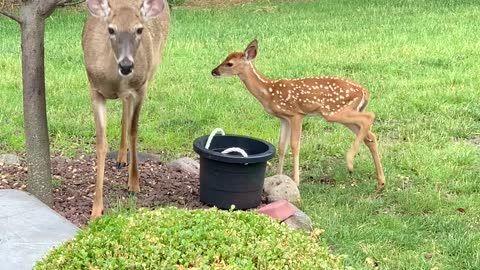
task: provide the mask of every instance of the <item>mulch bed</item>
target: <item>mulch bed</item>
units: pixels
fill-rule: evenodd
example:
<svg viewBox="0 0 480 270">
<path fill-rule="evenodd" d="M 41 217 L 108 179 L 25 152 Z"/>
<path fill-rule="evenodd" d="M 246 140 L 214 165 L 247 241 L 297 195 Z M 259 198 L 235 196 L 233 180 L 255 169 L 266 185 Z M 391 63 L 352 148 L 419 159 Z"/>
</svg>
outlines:
<svg viewBox="0 0 480 270">
<path fill-rule="evenodd" d="M 93 200 L 95 185 L 95 159 L 91 157 L 81 157 L 73 160 L 60 156 L 52 158 L 52 171 L 54 179 L 54 210 L 75 224 L 81 227 L 88 223 Z M 191 209 L 208 207 L 199 201 L 199 177 L 170 170 L 166 165 L 158 161 L 147 160 L 139 163 L 141 192 L 136 197 L 137 207 L 155 208 L 165 206 L 173 206 Z M 128 168 L 116 169 L 115 161 L 107 159 L 105 175 L 104 196 L 105 207 L 104 212 L 113 207 L 120 205 L 128 205 L 129 195 L 127 190 Z M 19 166 L 0 166 L 0 189 L 13 189 L 26 190 L 27 174 L 26 163 Z"/>
</svg>

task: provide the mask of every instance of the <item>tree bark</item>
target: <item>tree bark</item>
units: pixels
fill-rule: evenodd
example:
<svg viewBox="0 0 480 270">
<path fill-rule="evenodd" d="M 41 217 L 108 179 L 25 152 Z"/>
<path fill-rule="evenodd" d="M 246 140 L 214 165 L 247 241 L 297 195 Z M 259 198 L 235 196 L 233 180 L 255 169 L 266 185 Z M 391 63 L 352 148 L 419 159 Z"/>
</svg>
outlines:
<svg viewBox="0 0 480 270">
<path fill-rule="evenodd" d="M 48 130 L 46 108 L 45 83 L 44 52 L 44 42 L 45 18 L 44 14 L 39 14 L 38 5 L 37 1 L 29 1 L 23 5 L 21 10 L 22 46 L 22 64 L 23 98 L 24 122 L 26 141 L 26 150 L 28 170 L 28 191 L 30 192 L 47 205 L 53 206 L 50 156 Z"/>
</svg>

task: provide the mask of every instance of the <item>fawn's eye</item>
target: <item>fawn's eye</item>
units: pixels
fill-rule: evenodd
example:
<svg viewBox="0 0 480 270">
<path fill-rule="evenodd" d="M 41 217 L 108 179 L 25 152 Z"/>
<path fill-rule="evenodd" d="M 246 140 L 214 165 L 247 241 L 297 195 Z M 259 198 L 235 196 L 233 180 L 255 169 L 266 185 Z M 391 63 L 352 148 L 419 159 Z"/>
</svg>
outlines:
<svg viewBox="0 0 480 270">
<path fill-rule="evenodd" d="M 111 27 L 110 28 L 109 26 L 108 31 L 110 35 L 114 35 L 115 34 L 115 30 Z"/>
<path fill-rule="evenodd" d="M 230 62 L 225 65 L 228 67 L 232 67 L 233 65 L 234 64 Z"/>
<path fill-rule="evenodd" d="M 143 33 L 143 28 L 138 28 L 136 31 L 137 34 L 140 35 Z"/>
</svg>

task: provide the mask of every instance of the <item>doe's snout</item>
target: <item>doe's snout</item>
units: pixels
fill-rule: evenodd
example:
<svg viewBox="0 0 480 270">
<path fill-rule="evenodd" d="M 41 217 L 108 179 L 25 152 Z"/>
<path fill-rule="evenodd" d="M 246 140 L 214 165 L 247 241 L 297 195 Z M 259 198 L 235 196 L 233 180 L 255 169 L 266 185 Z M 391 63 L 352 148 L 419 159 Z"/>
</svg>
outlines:
<svg viewBox="0 0 480 270">
<path fill-rule="evenodd" d="M 134 63 L 126 58 L 119 63 L 119 69 L 121 74 L 127 76 L 125 75 L 130 75 L 128 74 L 132 73 L 134 67 Z"/>
</svg>

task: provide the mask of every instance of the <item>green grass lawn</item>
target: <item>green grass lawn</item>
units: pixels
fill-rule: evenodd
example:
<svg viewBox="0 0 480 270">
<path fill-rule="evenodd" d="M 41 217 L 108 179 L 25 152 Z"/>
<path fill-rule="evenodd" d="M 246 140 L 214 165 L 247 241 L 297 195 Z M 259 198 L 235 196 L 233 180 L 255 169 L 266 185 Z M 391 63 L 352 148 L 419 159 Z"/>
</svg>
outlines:
<svg viewBox="0 0 480 270">
<path fill-rule="evenodd" d="M 382 269 L 480 269 L 480 148 L 472 142 L 480 137 L 480 6 L 475 0 L 325 0 L 293 3 L 260 3 L 224 9 L 174 9 L 172 16 L 172 31 L 165 50 L 163 64 L 150 88 L 140 122 L 140 150 L 164 153 L 165 159 L 192 154 L 191 144 L 193 139 L 221 126 L 226 132 L 255 136 L 277 144 L 279 129 L 279 122 L 265 112 L 237 78 L 214 80 L 209 73 L 230 52 L 243 49 L 254 37 L 260 41 L 260 51 L 256 62 L 259 70 L 271 78 L 287 78 L 299 76 L 333 75 L 344 76 L 360 82 L 371 91 L 371 101 L 367 110 L 375 112 L 377 117 L 373 130 L 378 136 L 387 184 L 385 192 L 380 196 L 374 194 L 376 181 L 373 163 L 365 146 L 355 160 L 355 170 L 352 176 L 347 173 L 344 157 L 355 137 L 344 127 L 327 123 L 319 118 L 308 118 L 304 123 L 301 155 L 303 208 L 325 232 L 326 240 L 336 254 L 347 254 L 346 264 L 355 268 L 370 269 L 375 262 Z M 72 156 L 94 150 L 94 127 L 80 45 L 80 36 L 85 13 L 62 11 L 49 18 L 46 37 L 46 71 L 49 126 L 53 151 Z M 0 16 L 0 125 L 0 152 L 24 151 L 18 27 Z M 120 134 L 121 102 L 109 102 L 108 138 L 112 149 L 118 148 Z M 292 158 L 288 156 L 286 170 L 290 174 Z M 334 178 L 334 184 L 323 184 L 325 177 Z"/>
</svg>

